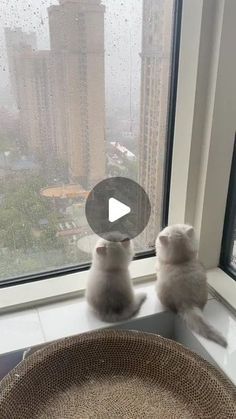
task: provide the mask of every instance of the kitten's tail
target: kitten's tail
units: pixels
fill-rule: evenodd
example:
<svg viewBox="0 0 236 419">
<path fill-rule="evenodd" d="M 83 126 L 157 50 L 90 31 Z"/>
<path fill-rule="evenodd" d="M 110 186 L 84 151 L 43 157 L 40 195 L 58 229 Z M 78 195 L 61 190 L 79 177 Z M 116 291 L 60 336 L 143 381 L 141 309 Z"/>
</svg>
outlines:
<svg viewBox="0 0 236 419">
<path fill-rule="evenodd" d="M 98 314 L 101 319 L 102 320 L 110 323 L 128 320 L 129 319 L 137 314 L 140 309 L 141 305 L 142 305 L 146 298 L 146 294 L 141 292 L 140 293 L 135 295 L 133 303 L 126 308 L 120 313 L 115 313 L 112 311 L 106 313 Z"/>
<path fill-rule="evenodd" d="M 189 327 L 191 329 L 200 335 L 226 348 L 228 344 L 224 337 L 212 326 L 203 318 L 203 315 L 200 309 L 196 307 L 188 308 L 184 307 L 186 308 L 183 309 L 179 312 L 181 316 L 187 324 Z"/>
</svg>

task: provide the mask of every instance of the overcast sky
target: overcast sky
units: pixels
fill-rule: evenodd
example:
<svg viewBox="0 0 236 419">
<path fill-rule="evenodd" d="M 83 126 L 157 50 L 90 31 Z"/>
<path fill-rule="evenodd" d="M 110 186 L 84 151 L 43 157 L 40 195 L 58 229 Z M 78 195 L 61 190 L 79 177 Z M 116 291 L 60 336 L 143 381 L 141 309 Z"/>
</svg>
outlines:
<svg viewBox="0 0 236 419">
<path fill-rule="evenodd" d="M 141 28 L 142 0 L 101 0 L 106 7 L 105 22 L 106 76 L 106 104 L 110 111 L 120 105 L 128 106 L 131 95 L 132 109 L 136 108 L 139 100 L 140 88 L 140 59 L 139 54 L 141 50 Z M 38 47 L 41 49 L 49 48 L 48 17 L 46 8 L 53 4 L 58 4 L 57 0 L 0 0 L 0 87 L 5 86 L 8 81 L 8 76 L 4 34 L 4 27 L 8 26 L 12 27 L 20 27 L 25 31 L 35 31 L 37 35 Z"/>
</svg>

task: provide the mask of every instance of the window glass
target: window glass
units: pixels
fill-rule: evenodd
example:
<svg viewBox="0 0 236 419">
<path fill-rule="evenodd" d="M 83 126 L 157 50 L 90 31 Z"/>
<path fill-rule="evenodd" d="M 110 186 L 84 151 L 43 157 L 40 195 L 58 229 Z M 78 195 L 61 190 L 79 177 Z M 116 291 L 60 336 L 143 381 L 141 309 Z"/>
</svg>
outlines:
<svg viewBox="0 0 236 419">
<path fill-rule="evenodd" d="M 162 222 L 166 148 L 170 105 L 169 101 L 171 80 L 173 35 L 175 8 L 175 0 L 27 0 L 2 0 L 0 6 L 0 42 L 1 46 L 0 71 L 0 280 L 51 271 L 90 262 L 95 237 L 88 225 L 85 215 L 85 202 L 90 189 L 106 177 L 123 176 L 136 180 L 146 191 L 150 199 L 152 210 L 150 221 L 144 232 L 134 240 L 137 252 L 153 249 L 155 239 Z"/>
</svg>

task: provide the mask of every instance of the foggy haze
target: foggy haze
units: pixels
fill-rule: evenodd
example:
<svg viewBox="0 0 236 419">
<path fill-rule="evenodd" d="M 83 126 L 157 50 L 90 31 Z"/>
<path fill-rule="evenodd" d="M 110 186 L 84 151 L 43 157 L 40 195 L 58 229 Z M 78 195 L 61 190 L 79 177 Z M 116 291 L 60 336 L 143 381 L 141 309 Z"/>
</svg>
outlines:
<svg viewBox="0 0 236 419">
<path fill-rule="evenodd" d="M 113 115 L 120 110 L 130 113 L 125 116 L 131 119 L 136 118 L 139 106 L 140 86 L 140 73 L 141 61 L 139 55 L 141 51 L 142 0 L 103 0 L 102 3 L 106 6 L 105 21 L 105 68 L 106 90 L 106 110 L 109 117 Z M 6 91 L 6 87 L 9 83 L 4 33 L 4 28 L 8 27 L 12 28 L 19 27 L 26 32 L 36 32 L 38 45 L 38 49 L 50 49 L 49 37 L 47 8 L 53 4 L 58 4 L 57 0 L 1 0 L 0 9 L 0 89 Z M 4 103 L 3 96 L 0 104 Z"/>
</svg>

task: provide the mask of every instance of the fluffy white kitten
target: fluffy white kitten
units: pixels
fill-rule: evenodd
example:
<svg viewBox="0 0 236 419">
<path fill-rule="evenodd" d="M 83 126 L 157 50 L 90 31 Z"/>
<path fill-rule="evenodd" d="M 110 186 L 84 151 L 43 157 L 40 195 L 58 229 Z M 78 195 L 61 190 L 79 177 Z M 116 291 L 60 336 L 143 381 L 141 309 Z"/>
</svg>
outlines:
<svg viewBox="0 0 236 419">
<path fill-rule="evenodd" d="M 103 239 L 99 239 L 94 250 L 92 264 L 89 274 L 86 293 L 86 297 L 88 302 L 100 319 L 107 322 L 115 322 L 127 319 L 131 317 L 137 313 L 146 297 L 146 294 L 142 293 L 135 296 L 129 272 L 129 265 L 134 255 L 133 244 L 128 238 L 120 241 L 110 241 Z"/>
<path fill-rule="evenodd" d="M 157 279 L 156 286 L 157 294 L 162 304 L 175 312 L 179 313 L 191 329 L 204 337 L 217 343 L 224 347 L 228 346 L 226 340 L 209 324 L 204 320 L 202 311 L 207 301 L 208 295 L 207 282 L 205 270 L 197 258 L 197 242 L 195 236 L 193 227 L 182 224 L 178 224 L 167 227 L 161 231 L 156 241 L 157 267 Z"/>
</svg>

